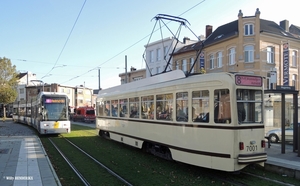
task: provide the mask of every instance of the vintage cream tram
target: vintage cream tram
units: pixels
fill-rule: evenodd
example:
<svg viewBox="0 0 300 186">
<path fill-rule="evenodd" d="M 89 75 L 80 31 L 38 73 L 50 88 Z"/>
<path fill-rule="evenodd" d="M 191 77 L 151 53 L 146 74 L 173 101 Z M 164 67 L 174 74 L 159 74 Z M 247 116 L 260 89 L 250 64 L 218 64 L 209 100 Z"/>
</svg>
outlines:
<svg viewBox="0 0 300 186">
<path fill-rule="evenodd" d="M 248 74 L 230 73 L 199 74 L 186 77 L 180 69 L 134 82 L 99 91 L 97 99 L 97 109 L 96 127 L 99 131 L 99 135 L 108 138 L 139 148 L 158 156 L 168 159 L 208 168 L 231 172 L 238 171 L 250 164 L 259 164 L 263 166 L 268 157 L 265 151 L 263 108 L 263 77 Z"/>
</svg>

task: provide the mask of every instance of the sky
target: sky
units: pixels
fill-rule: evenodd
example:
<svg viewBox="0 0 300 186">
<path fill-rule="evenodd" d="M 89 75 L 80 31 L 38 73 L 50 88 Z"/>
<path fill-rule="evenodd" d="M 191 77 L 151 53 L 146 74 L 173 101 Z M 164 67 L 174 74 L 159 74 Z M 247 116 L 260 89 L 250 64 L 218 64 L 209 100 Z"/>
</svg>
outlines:
<svg viewBox="0 0 300 186">
<path fill-rule="evenodd" d="M 254 16 L 257 7 L 261 11 L 260 18 L 272 21 L 278 24 L 283 20 L 288 20 L 290 24 L 300 26 L 300 20 L 297 15 L 299 9 L 298 0 L 225 0 L 190 0 L 186 1 L 160 0 L 143 1 L 139 0 L 112 0 L 108 1 L 90 0 L 0 0 L 1 9 L 0 16 L 0 57 L 9 58 L 18 71 L 24 73 L 29 71 L 35 74 L 37 79 L 49 84 L 56 83 L 66 86 L 78 86 L 82 85 L 88 88 L 98 89 L 99 85 L 98 71 L 100 71 L 100 87 L 104 89 L 121 84 L 119 74 L 125 72 L 125 56 L 127 56 L 127 72 L 131 66 L 137 69 L 146 68 L 142 55 L 147 44 L 173 35 L 164 27 L 162 37 L 158 24 L 153 18 L 158 14 L 165 14 L 185 18 L 190 24 L 186 27 L 182 27 L 179 37 L 181 41 L 185 37 L 195 40 L 194 32 L 197 36 L 205 35 L 205 25 L 213 25 L 213 30 L 222 25 L 237 20 L 239 10 L 243 11 L 243 16 Z M 180 25 L 175 22 L 167 22 L 169 29 L 175 34 Z"/>
</svg>

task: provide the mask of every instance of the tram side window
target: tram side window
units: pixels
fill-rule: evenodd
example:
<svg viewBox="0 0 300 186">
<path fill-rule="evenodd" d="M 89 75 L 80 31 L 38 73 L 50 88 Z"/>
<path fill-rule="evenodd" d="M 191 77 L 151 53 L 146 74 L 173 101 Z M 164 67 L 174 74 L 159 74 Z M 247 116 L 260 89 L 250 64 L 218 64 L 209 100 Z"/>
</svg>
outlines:
<svg viewBox="0 0 300 186">
<path fill-rule="evenodd" d="M 215 123 L 231 123 L 231 111 L 230 98 L 229 89 L 218 89 L 214 91 L 214 107 L 215 105 L 214 112 L 214 119 Z"/>
<path fill-rule="evenodd" d="M 105 115 L 104 113 L 105 116 L 110 116 L 110 101 L 104 101 L 105 107 L 105 112 L 104 110 Z"/>
<path fill-rule="evenodd" d="M 156 108 L 157 106 L 156 113 L 156 119 L 163 120 L 174 120 L 172 119 L 173 105 L 173 94 L 164 94 L 160 95 L 157 95 L 156 98 Z"/>
<path fill-rule="evenodd" d="M 120 99 L 119 102 L 120 115 L 118 116 L 123 117 L 128 117 L 128 100 L 126 99 Z"/>
<path fill-rule="evenodd" d="M 111 112 L 113 117 L 117 117 L 118 115 L 118 100 L 112 100 L 111 103 Z"/>
<path fill-rule="evenodd" d="M 139 98 L 137 97 L 133 98 L 130 98 L 129 100 L 129 104 L 130 106 L 129 105 L 130 111 L 130 118 L 139 118 Z"/>
<path fill-rule="evenodd" d="M 30 117 L 31 115 L 31 111 L 30 104 L 26 104 L 26 117 Z"/>
<path fill-rule="evenodd" d="M 141 109 L 142 109 L 141 111 L 141 115 L 142 119 L 154 119 L 154 97 L 153 95 L 151 96 L 147 96 L 141 97 L 142 104 Z"/>
<path fill-rule="evenodd" d="M 188 92 L 178 92 L 180 93 L 176 93 L 176 121 L 180 121 L 187 122 L 188 120 Z"/>
<path fill-rule="evenodd" d="M 250 123 L 263 123 L 263 101 L 262 103 L 263 98 L 263 94 L 261 90 L 238 89 L 237 89 L 237 115 L 237 119 L 240 124 L 245 123 L 249 124 Z"/>
<path fill-rule="evenodd" d="M 193 91 L 192 94 L 192 114 L 193 122 L 209 122 L 209 91 L 207 90 L 204 90 L 200 91 Z"/>
<path fill-rule="evenodd" d="M 104 116 L 104 103 L 101 101 L 96 103 L 96 109 L 97 107 L 96 111 L 97 109 L 97 115 L 100 116 Z"/>
</svg>

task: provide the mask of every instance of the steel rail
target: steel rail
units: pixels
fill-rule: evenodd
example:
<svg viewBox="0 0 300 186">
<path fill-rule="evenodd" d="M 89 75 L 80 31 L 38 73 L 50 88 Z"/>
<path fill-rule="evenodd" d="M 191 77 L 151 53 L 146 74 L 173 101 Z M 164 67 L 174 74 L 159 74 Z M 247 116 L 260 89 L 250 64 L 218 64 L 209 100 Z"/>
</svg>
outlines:
<svg viewBox="0 0 300 186">
<path fill-rule="evenodd" d="M 75 147 L 90 158 L 98 164 L 107 171 L 114 176 L 124 183 L 129 186 L 132 186 L 132 184 L 127 181 L 123 178 L 111 170 L 100 162 L 86 152 L 80 148 L 70 141 L 68 140 L 69 139 L 63 138 L 67 141 L 72 145 Z"/>
<path fill-rule="evenodd" d="M 92 186 L 90 184 L 84 177 L 76 168 L 68 159 L 61 151 L 56 145 L 50 138 L 48 138 L 49 140 L 56 149 L 68 164 L 80 179 L 84 185 L 88 186 Z"/>
</svg>

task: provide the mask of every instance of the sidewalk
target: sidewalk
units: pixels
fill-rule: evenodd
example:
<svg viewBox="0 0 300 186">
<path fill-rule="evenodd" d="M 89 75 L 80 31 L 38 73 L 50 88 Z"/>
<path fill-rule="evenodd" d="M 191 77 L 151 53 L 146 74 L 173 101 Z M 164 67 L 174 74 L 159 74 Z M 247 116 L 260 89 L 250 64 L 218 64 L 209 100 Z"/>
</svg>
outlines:
<svg viewBox="0 0 300 186">
<path fill-rule="evenodd" d="M 267 156 L 267 161 L 265 164 L 265 168 L 266 170 L 270 170 L 290 177 L 293 177 L 300 180 L 300 157 L 298 157 L 298 153 L 297 152 L 293 152 L 293 149 L 291 145 L 286 145 L 285 153 L 283 155 L 281 152 L 281 145 L 280 143 L 274 144 L 276 143 L 272 143 L 270 148 L 266 148 Z"/>
<path fill-rule="evenodd" d="M 11 121 L 2 122 L 1 120 L 0 125 L 0 177 L 0 185 L 3 186 L 22 186 L 26 185 L 31 186 L 41 185 L 54 186 L 61 185 L 60 182 L 44 149 L 39 138 L 36 135 L 33 130 L 24 125 L 15 123 Z"/>
</svg>

